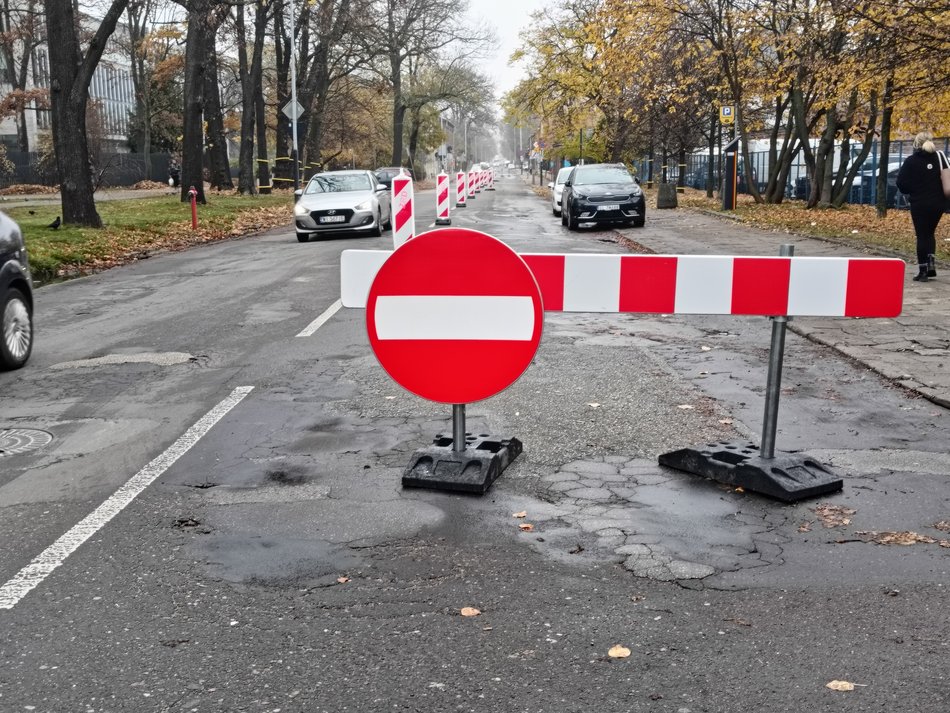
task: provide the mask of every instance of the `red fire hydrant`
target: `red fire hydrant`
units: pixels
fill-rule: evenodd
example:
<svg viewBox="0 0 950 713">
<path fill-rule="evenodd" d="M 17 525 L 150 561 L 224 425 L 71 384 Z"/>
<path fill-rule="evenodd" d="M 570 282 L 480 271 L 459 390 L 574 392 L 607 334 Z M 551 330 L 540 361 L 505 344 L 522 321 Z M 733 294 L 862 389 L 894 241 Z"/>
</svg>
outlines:
<svg viewBox="0 0 950 713">
<path fill-rule="evenodd" d="M 192 225 L 192 230 L 196 230 L 198 226 L 197 217 L 197 191 L 195 187 L 191 186 L 188 191 L 191 201 Z"/>
</svg>

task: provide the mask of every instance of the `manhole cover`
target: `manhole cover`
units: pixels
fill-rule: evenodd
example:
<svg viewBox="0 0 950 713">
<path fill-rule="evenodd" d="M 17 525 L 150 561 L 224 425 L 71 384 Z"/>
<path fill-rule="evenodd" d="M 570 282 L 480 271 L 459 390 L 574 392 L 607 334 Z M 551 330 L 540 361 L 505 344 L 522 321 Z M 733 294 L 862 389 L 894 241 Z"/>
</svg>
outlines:
<svg viewBox="0 0 950 713">
<path fill-rule="evenodd" d="M 52 435 L 46 431 L 31 429 L 0 429 L 0 457 L 19 454 L 44 447 L 52 441 Z"/>
</svg>

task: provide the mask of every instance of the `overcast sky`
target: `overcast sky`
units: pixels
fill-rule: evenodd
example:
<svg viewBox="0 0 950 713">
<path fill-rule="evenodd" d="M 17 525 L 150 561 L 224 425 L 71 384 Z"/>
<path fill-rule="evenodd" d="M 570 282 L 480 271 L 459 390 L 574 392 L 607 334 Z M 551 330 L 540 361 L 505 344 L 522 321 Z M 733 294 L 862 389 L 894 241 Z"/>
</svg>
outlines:
<svg viewBox="0 0 950 713">
<path fill-rule="evenodd" d="M 470 0 L 469 16 L 486 21 L 492 26 L 499 42 L 497 49 L 481 70 L 495 81 L 497 99 L 514 87 L 521 77 L 522 71 L 519 67 L 507 67 L 508 57 L 520 46 L 519 32 L 531 24 L 530 14 L 557 0 L 491 0 Z"/>
</svg>

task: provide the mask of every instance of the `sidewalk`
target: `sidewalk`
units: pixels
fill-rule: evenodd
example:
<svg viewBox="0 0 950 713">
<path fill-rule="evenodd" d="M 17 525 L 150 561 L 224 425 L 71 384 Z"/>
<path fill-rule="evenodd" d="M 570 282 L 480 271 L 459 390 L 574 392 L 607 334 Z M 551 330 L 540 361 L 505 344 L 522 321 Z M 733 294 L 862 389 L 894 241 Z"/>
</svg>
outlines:
<svg viewBox="0 0 950 713">
<path fill-rule="evenodd" d="M 903 312 L 897 319 L 861 319 L 797 318 L 789 322 L 789 329 L 814 341 L 831 347 L 900 385 L 941 406 L 950 408 L 950 270 L 938 268 L 938 277 L 926 283 L 912 282 L 917 265 L 907 265 Z M 782 243 L 794 244 L 796 256 L 862 256 L 856 248 L 814 238 L 785 233 L 771 233 L 748 227 L 727 217 L 679 208 L 668 210 L 654 210 L 648 215 L 647 230 L 622 230 L 623 235 L 660 254 L 700 254 L 777 255 Z M 863 255 L 874 254 L 869 248 Z"/>
</svg>

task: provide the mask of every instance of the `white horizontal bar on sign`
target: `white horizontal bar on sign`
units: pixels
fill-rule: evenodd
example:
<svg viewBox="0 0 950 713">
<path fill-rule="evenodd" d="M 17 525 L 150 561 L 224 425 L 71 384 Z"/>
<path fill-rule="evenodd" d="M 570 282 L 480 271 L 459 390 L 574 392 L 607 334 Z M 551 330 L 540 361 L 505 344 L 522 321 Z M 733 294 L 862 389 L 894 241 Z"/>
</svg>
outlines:
<svg viewBox="0 0 950 713">
<path fill-rule="evenodd" d="M 370 288 L 381 266 L 391 255 L 393 251 L 363 250 L 344 250 L 341 256 L 341 300 L 344 307 L 351 308 L 365 308 Z"/>
<path fill-rule="evenodd" d="M 467 341 L 484 340 L 529 341 L 534 334 L 535 316 L 534 303 L 529 296 L 468 296 L 446 295 L 433 296 L 393 295 L 377 297 L 374 314 L 377 335 L 380 340 L 412 340 Z"/>
</svg>

